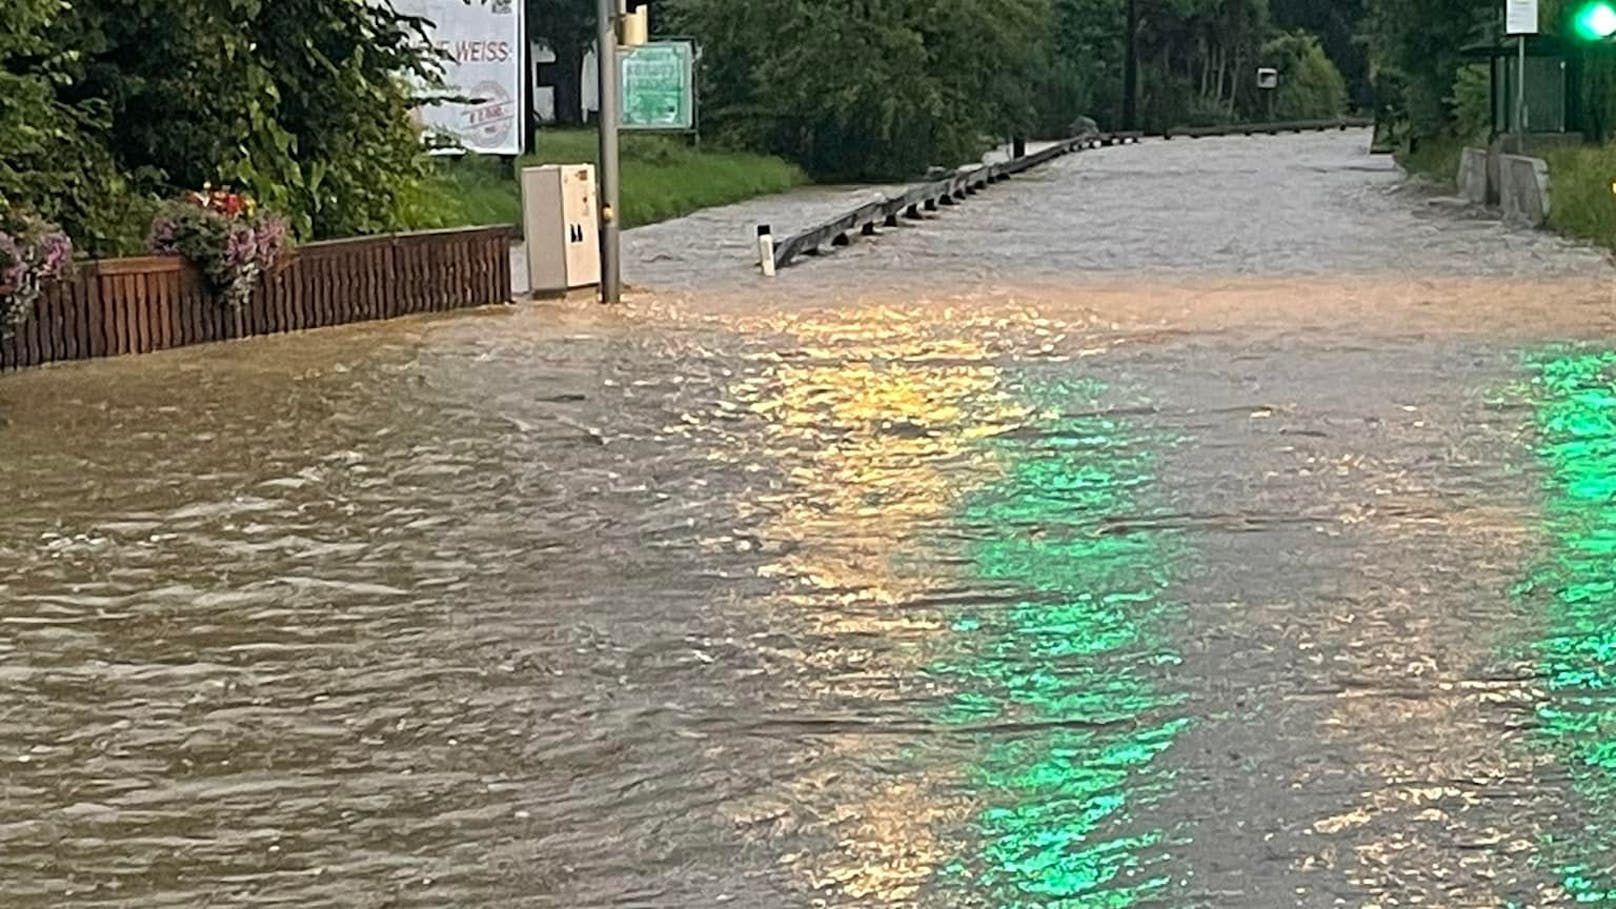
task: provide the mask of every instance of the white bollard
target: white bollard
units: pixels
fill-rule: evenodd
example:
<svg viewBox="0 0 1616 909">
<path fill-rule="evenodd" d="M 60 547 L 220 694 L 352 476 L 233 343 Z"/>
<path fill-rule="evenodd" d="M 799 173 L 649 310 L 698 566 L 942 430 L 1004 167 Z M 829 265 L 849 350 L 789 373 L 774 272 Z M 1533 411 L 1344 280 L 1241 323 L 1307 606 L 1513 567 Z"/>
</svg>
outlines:
<svg viewBox="0 0 1616 909">
<path fill-rule="evenodd" d="M 757 227 L 757 237 L 759 261 L 763 276 L 772 277 L 776 276 L 775 255 L 775 247 L 770 226 L 765 224 Z"/>
</svg>

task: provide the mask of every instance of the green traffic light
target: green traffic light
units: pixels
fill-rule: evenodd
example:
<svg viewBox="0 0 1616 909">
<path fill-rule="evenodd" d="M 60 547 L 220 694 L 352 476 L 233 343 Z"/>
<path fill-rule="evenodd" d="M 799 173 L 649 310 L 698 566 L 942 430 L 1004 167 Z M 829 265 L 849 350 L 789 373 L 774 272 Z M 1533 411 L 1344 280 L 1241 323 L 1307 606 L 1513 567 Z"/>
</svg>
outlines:
<svg viewBox="0 0 1616 909">
<path fill-rule="evenodd" d="M 1586 41 L 1603 41 L 1616 35 L 1616 4 L 1601 1 L 1588 3 L 1577 12 L 1574 21 L 1574 29 L 1579 38 Z"/>
</svg>

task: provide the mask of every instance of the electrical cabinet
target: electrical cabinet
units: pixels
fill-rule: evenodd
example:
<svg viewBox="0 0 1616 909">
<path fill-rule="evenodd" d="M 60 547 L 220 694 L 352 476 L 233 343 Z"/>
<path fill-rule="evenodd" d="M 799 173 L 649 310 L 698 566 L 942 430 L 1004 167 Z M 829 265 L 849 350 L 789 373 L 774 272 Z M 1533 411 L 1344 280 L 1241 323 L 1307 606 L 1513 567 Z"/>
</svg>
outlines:
<svg viewBox="0 0 1616 909">
<path fill-rule="evenodd" d="M 570 289 L 598 285 L 601 274 L 598 237 L 598 204 L 594 166 L 585 164 L 531 166 L 522 170 L 523 225 L 531 290 L 536 293 L 563 293 Z"/>
</svg>

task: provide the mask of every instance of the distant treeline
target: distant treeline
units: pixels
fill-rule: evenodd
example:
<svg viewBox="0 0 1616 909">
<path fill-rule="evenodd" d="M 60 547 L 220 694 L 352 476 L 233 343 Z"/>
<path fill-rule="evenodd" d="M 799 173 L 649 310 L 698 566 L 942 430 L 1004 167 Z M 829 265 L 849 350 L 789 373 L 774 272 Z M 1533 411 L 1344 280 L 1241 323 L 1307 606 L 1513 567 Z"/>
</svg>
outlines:
<svg viewBox="0 0 1616 909">
<path fill-rule="evenodd" d="M 987 138 L 1060 134 L 1083 116 L 1111 129 L 1121 128 L 1128 0 L 652 0 L 653 32 L 695 38 L 704 48 L 701 115 L 706 137 L 791 158 L 822 179 L 899 177 L 973 157 Z M 1139 126 L 1148 130 L 1267 117 L 1269 101 L 1256 88 L 1255 69 L 1268 65 L 1282 71 L 1281 87 L 1272 100 L 1274 117 L 1324 118 L 1370 102 L 1363 56 L 1353 39 L 1357 0 L 1190 0 L 1139 0 Z M 594 0 L 529 0 L 530 22 L 557 52 L 558 113 L 578 110 L 572 74 L 592 40 Z"/>
<path fill-rule="evenodd" d="M 984 137 L 1056 135 L 1084 116 L 1109 129 L 1122 127 L 1127 0 L 704 0 L 667 0 L 667 29 L 699 39 L 705 50 L 703 117 L 719 138 L 791 157 L 820 177 L 892 177 L 966 159 L 977 151 Z M 1342 113 L 1348 102 L 1347 84 L 1315 34 L 1292 27 L 1264 0 L 1139 0 L 1139 127 L 1152 130 L 1265 117 L 1270 113 L 1254 78 L 1258 66 L 1276 67 L 1282 75 L 1271 113 L 1284 118 L 1326 117 Z"/>
</svg>

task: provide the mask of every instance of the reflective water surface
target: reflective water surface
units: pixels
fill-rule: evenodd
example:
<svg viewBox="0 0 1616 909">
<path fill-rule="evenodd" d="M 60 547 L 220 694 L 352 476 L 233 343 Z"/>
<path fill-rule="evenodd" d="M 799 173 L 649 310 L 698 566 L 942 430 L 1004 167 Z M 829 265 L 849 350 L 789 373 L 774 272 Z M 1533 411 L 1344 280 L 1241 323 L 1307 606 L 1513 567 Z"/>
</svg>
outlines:
<svg viewBox="0 0 1616 909">
<path fill-rule="evenodd" d="M 669 279 L 618 312 L 549 304 L 348 328 L 0 377 L 0 783 L 0 904 L 7 906 L 1535 906 L 1615 904 L 1611 504 L 1616 392 L 1610 276 L 1598 255 L 1457 213 L 1399 189 L 1351 135 L 1179 146 L 1152 172 L 1152 146 L 1114 150 L 1002 188 L 964 213 L 822 259 L 765 286 L 715 265 L 709 286 L 677 274 L 714 223 L 752 217 L 746 206 L 657 230 L 687 244 L 637 268 Z M 1197 166 L 1223 180 L 1187 218 L 1158 198 L 1114 237 L 1118 268 L 1085 266 L 1077 233 L 1020 231 L 1016 213 L 1075 184 L 1150 199 L 1194 183 Z M 1183 244 L 1230 218 L 1226 190 L 1239 173 L 1264 184 L 1249 209 L 1288 218 L 1308 267 L 1275 237 L 1247 258 L 1220 236 L 1202 254 Z M 1370 254 L 1381 224 L 1432 234 L 1391 263 Z M 1135 234 L 1174 249 L 1161 272 L 1126 265 Z M 1479 253 L 1491 278 L 1462 276 Z"/>
</svg>

